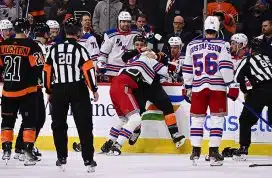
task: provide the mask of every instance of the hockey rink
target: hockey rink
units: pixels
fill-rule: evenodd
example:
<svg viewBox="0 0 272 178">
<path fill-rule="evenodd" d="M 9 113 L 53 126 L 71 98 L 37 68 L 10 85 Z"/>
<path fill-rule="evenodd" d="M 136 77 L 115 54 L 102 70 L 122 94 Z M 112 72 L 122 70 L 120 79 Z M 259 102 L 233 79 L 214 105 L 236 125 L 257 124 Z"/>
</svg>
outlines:
<svg viewBox="0 0 272 178">
<path fill-rule="evenodd" d="M 55 166 L 56 156 L 55 152 L 43 152 L 43 160 L 33 167 L 25 167 L 22 162 L 13 159 L 8 162 L 10 163 L 6 166 L 4 161 L 1 160 L 0 165 L 0 178 L 12 178 L 16 177 L 25 178 L 67 178 L 65 177 L 78 178 L 88 177 L 97 178 L 149 178 L 197 178 L 201 177 L 205 178 L 209 177 L 214 178 L 248 178 L 271 177 L 271 167 L 261 167 L 249 168 L 248 165 L 252 163 L 272 163 L 272 157 L 261 156 L 263 157 L 251 156 L 248 162 L 237 162 L 230 159 L 226 159 L 223 167 L 210 167 L 208 163 L 204 161 L 204 157 L 202 157 L 198 166 L 192 166 L 191 161 L 188 160 L 189 155 L 175 155 L 171 154 L 167 155 L 143 154 L 125 154 L 119 157 L 102 155 L 96 154 L 95 156 L 98 166 L 95 173 L 87 173 L 80 154 L 75 152 L 70 152 L 65 172 L 61 172 L 59 168 Z"/>
</svg>

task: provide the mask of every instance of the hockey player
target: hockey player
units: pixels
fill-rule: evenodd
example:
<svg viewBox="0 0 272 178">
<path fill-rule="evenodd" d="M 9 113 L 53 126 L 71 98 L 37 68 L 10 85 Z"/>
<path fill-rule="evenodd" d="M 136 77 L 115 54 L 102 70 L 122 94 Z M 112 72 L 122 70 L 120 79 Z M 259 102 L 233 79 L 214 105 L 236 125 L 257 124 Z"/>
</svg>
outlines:
<svg viewBox="0 0 272 178">
<path fill-rule="evenodd" d="M 161 65 L 156 61 L 157 57 L 155 53 L 151 51 L 146 51 L 138 57 L 131 61 L 124 67 L 119 71 L 119 75 L 117 77 L 113 78 L 110 90 L 110 94 L 112 102 L 114 106 L 118 116 L 120 120 L 119 124 L 111 129 L 110 139 L 113 143 L 108 154 L 113 155 L 120 155 L 123 144 L 129 139 L 133 132 L 141 123 L 141 118 L 138 104 L 135 98 L 133 93 L 138 87 L 138 83 L 140 80 L 145 81 L 150 85 L 151 85 L 155 77 L 155 73 L 168 77 L 167 66 L 155 67 Z"/>
<path fill-rule="evenodd" d="M 36 164 L 33 152 L 33 148 L 36 137 L 36 128 L 37 106 L 36 100 L 38 96 L 38 78 L 41 77 L 42 69 L 44 62 L 44 60 L 38 56 L 42 56 L 42 52 L 37 43 L 27 37 L 30 26 L 26 19 L 18 19 L 14 21 L 15 38 L 5 40 L 5 41 L 0 44 L 0 64 L 4 69 L 4 84 L 2 94 L 1 113 L 2 119 L 1 130 L 1 135 L 3 154 L 2 160 L 10 160 L 12 146 L 14 125 L 16 121 L 18 110 L 20 110 L 23 120 L 23 124 L 24 128 L 23 133 L 23 140 L 25 159 L 24 166 L 34 165 Z"/>
<path fill-rule="evenodd" d="M 230 47 L 229 43 L 221 40 L 216 39 L 217 35 L 218 35 L 220 23 L 217 17 L 210 16 L 204 21 L 205 35 L 205 39 L 195 40 L 189 43 L 186 50 L 185 60 L 183 66 L 183 77 L 186 90 L 186 94 L 191 100 L 191 126 L 190 133 L 191 144 L 193 148 L 190 158 L 192 160 L 194 165 L 199 158 L 201 153 L 201 147 L 203 136 L 203 128 L 208 106 L 209 106 L 211 116 L 210 121 L 210 137 L 209 146 L 210 166 L 222 166 L 224 158 L 219 154 L 218 148 L 221 142 L 223 132 L 224 118 L 227 114 L 227 96 L 233 100 L 237 99 L 239 92 L 239 86 L 234 81 L 234 73 L 232 59 L 231 61 Z M 228 93 L 227 92 L 227 87 L 229 88 Z"/>
<path fill-rule="evenodd" d="M 235 76 L 235 80 L 240 83 L 240 87 L 241 91 L 245 94 L 245 104 L 249 107 L 256 113 L 262 113 L 264 107 L 268 105 L 268 121 L 272 126 L 272 115 L 271 111 L 272 95 L 271 89 L 272 85 L 272 69 L 271 58 L 266 55 L 265 51 L 262 47 L 262 41 L 259 39 L 253 39 L 250 43 L 250 47 L 252 51 L 252 55 L 247 57 L 242 60 L 236 71 Z M 258 121 L 258 117 L 254 114 L 248 108 L 244 107 L 240 116 L 239 121 L 239 133 L 239 140 L 240 148 L 234 152 L 234 159 L 241 160 L 247 160 L 248 150 L 251 144 L 251 127 L 255 125 Z M 252 87 L 251 91 L 246 88 L 246 77 L 250 82 Z"/>
<path fill-rule="evenodd" d="M 89 88 L 92 90 L 95 102 L 97 101 L 99 96 L 97 90 L 98 90 L 96 82 L 95 69 L 92 61 L 87 51 L 84 47 L 77 43 L 78 36 L 81 32 L 81 25 L 75 19 L 71 18 L 65 22 L 66 41 L 52 46 L 46 60 L 46 63 L 44 69 L 44 82 L 47 93 L 52 94 L 51 98 L 52 110 L 52 126 L 54 142 L 57 153 L 57 158 L 56 165 L 62 168 L 66 164 L 68 155 L 67 142 L 67 131 L 68 127 L 67 123 L 67 115 L 70 104 L 72 111 L 82 147 L 82 157 L 88 172 L 93 172 L 96 165 L 96 163 L 93 159 L 94 155 L 93 140 L 93 127 L 90 95 L 88 89 Z"/>
<path fill-rule="evenodd" d="M 43 54 L 44 55 L 40 56 L 38 57 L 41 58 L 45 59 L 46 55 L 46 48 L 45 43 L 46 45 L 49 35 L 49 28 L 47 24 L 43 23 L 37 23 L 33 28 L 33 33 L 35 37 L 34 41 L 39 45 L 42 50 Z M 37 109 L 36 134 L 36 139 L 37 139 L 41 129 L 43 126 L 45 122 L 46 115 L 45 114 L 45 107 L 42 89 L 42 79 L 39 79 L 40 88 L 39 86 L 38 88 L 37 97 L 36 101 Z M 19 159 L 20 161 L 24 161 L 23 144 L 23 130 L 24 126 L 22 122 L 19 133 L 17 137 L 15 148 L 15 153 L 14 159 Z M 37 148 L 35 146 L 33 150 L 35 157 L 36 161 L 41 159 L 37 157 L 42 155 L 41 154 Z"/>
<path fill-rule="evenodd" d="M 48 52 L 52 45 L 53 46 L 55 44 L 60 42 L 60 36 L 59 38 L 60 31 L 60 27 L 59 23 L 55 20 L 49 20 L 45 23 L 49 26 L 50 30 L 49 37 L 47 44 Z"/>
<path fill-rule="evenodd" d="M 170 101 L 168 96 L 162 87 L 160 83 L 160 77 L 157 73 L 151 85 L 145 82 L 141 81 L 138 82 L 138 89 L 134 91 L 134 95 L 136 100 L 139 105 L 140 111 L 140 115 L 147 110 L 145 108 L 147 100 L 151 101 L 156 107 L 162 111 L 165 117 L 165 122 L 167 126 L 172 139 L 178 149 L 180 147 L 185 143 L 185 136 L 180 134 L 177 125 L 176 118 L 171 101 Z M 145 38 L 139 35 L 134 38 L 134 44 L 135 50 L 132 50 L 125 53 L 122 58 L 125 63 L 127 63 L 131 60 L 140 56 L 142 52 L 150 51 L 146 46 Z M 115 127 L 111 127 L 109 139 L 101 148 L 101 152 L 108 153 L 111 147 L 114 142 L 114 139 L 118 137 L 118 132 L 116 132 L 120 126 Z M 129 139 L 129 144 L 134 145 L 140 135 L 141 131 L 141 127 L 139 125 L 134 131 L 132 135 Z M 158 69 L 166 67 L 159 62 L 157 66 L 156 64 L 153 69 L 155 71 L 159 70 Z M 157 58 L 162 58 L 162 56 L 157 54 Z"/>
<path fill-rule="evenodd" d="M 244 57 L 248 56 L 249 53 L 247 45 L 248 43 L 248 39 L 246 35 L 242 33 L 237 33 L 232 36 L 230 41 L 231 51 L 234 67 L 235 71 L 236 70 L 238 66 Z"/>
<path fill-rule="evenodd" d="M 11 37 L 13 28 L 13 24 L 8 20 L 1 20 L 0 23 L 0 42 Z"/>
<path fill-rule="evenodd" d="M 182 73 L 181 71 L 182 65 L 184 61 L 184 54 L 182 53 L 182 49 L 184 45 L 181 40 L 180 37 L 171 37 L 168 42 L 170 46 L 171 57 L 169 63 L 168 67 L 169 75 L 170 75 L 172 80 L 171 82 L 182 82 Z"/>
<path fill-rule="evenodd" d="M 104 34 L 104 41 L 102 44 L 100 51 L 100 55 L 98 58 L 97 66 L 98 70 L 98 72 L 106 72 L 105 75 L 108 76 L 108 81 L 111 81 L 112 77 L 116 76 L 121 67 L 122 67 L 126 64 L 122 61 L 122 56 L 124 53 L 124 51 L 128 50 L 133 49 L 133 40 L 136 35 L 140 33 L 135 30 L 131 29 L 131 15 L 127 12 L 123 11 L 119 13 L 118 20 L 118 28 L 116 29 L 112 29 L 108 31 Z"/>
<path fill-rule="evenodd" d="M 90 32 L 85 32 L 83 28 L 82 29 L 82 33 L 83 33 L 81 38 L 79 42 L 79 43 L 87 49 L 91 58 L 93 61 L 97 61 L 97 59 L 99 55 L 100 52 L 98 44 L 96 39 L 94 35 L 89 31 Z M 89 14 L 85 14 L 81 16 L 82 26 L 84 25 L 82 24 L 89 22 L 91 23 L 91 18 Z M 85 22 L 86 21 L 88 22 Z"/>
</svg>

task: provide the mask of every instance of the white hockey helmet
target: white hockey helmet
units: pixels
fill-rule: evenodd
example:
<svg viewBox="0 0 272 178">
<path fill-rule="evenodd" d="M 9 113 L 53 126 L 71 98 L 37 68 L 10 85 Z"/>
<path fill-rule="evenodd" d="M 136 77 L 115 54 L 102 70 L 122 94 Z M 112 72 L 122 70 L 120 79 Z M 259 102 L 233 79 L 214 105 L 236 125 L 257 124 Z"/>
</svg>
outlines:
<svg viewBox="0 0 272 178">
<path fill-rule="evenodd" d="M 129 12 L 125 11 L 121 11 L 118 16 L 118 21 L 131 21 L 132 19 L 132 18 Z"/>
<path fill-rule="evenodd" d="M 204 28 L 205 32 L 207 30 L 212 30 L 218 32 L 219 32 L 220 24 L 218 17 L 214 16 L 208 16 L 205 21 L 204 24 Z"/>
<path fill-rule="evenodd" d="M 172 46 L 180 46 L 181 48 L 185 45 L 184 44 L 181 39 L 180 37 L 171 37 L 168 41 L 169 45 Z"/>
<path fill-rule="evenodd" d="M 1 20 L 0 23 L 0 30 L 11 29 L 13 28 L 13 24 L 8 20 Z"/>
<path fill-rule="evenodd" d="M 246 47 L 248 43 L 248 38 L 245 34 L 241 33 L 237 33 L 235 34 L 231 37 L 231 41 L 235 41 L 236 43 L 241 44 L 244 46 L 242 47 Z"/>
<path fill-rule="evenodd" d="M 49 20 L 45 23 L 49 26 L 50 29 L 54 28 L 59 29 L 60 27 L 59 23 L 55 20 Z"/>
</svg>

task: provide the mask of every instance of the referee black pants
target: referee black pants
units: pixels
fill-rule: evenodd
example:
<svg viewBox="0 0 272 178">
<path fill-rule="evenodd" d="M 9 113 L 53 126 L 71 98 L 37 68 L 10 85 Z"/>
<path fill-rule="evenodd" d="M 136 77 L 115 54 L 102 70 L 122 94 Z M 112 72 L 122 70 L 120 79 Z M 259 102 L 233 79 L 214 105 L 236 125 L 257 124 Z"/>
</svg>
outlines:
<svg viewBox="0 0 272 178">
<path fill-rule="evenodd" d="M 272 111 L 271 113 L 272 105 L 272 84 L 267 83 L 257 87 L 253 88 L 253 89 L 246 98 L 245 103 L 248 106 L 258 114 L 261 114 L 264 107 L 268 105 L 268 117 L 270 121 L 272 118 Z M 247 146 L 249 147 L 251 143 L 251 127 L 257 123 L 258 119 L 258 117 L 256 116 L 250 111 L 245 107 L 244 107 L 239 119 L 240 127 L 240 145 L 243 146 Z"/>
<path fill-rule="evenodd" d="M 52 126 L 55 147 L 57 152 L 58 159 L 64 158 L 68 157 L 68 150 L 67 145 L 68 141 L 67 132 L 68 128 L 67 121 L 67 117 L 69 106 L 70 104 L 77 129 L 80 141 L 82 148 L 82 157 L 84 161 L 92 161 L 94 153 L 93 140 L 93 134 L 92 109 L 89 92 L 86 84 L 82 81 L 79 82 L 63 84 L 57 84 L 53 85 L 52 92 L 52 97 L 51 101 L 52 105 Z"/>
</svg>

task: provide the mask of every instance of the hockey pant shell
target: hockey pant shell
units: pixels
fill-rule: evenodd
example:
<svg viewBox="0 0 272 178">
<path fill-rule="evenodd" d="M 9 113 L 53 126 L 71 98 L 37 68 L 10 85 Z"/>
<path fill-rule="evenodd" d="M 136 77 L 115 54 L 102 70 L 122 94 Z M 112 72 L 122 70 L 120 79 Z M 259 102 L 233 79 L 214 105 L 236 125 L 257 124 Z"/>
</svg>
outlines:
<svg viewBox="0 0 272 178">
<path fill-rule="evenodd" d="M 40 88 L 37 93 L 36 103 L 37 107 L 36 120 L 36 139 L 37 139 L 40 132 L 45 122 L 46 116 L 45 106 L 44 102 L 44 98 L 42 90 Z M 24 122 L 22 122 L 16 141 L 16 143 L 15 148 L 21 150 L 19 149 L 23 149 L 23 134 Z"/>
<path fill-rule="evenodd" d="M 266 84 L 261 87 L 257 88 L 253 88 L 249 95 L 246 97 L 245 104 L 247 105 L 256 112 L 256 113 L 261 114 L 264 107 L 268 105 L 268 118 L 272 119 L 272 111 L 271 113 L 272 105 L 272 89 L 271 91 L 272 84 Z M 258 117 L 254 115 L 254 114 L 245 107 L 244 107 L 241 114 L 239 119 L 240 131 L 240 141 L 239 141 L 241 146 L 250 146 L 251 142 L 251 127 L 257 123 L 258 121 Z"/>
<path fill-rule="evenodd" d="M 89 92 L 87 86 L 83 81 L 78 82 L 65 84 L 57 84 L 53 85 L 52 90 L 52 97 L 51 101 L 52 107 L 52 122 L 51 126 L 53 131 L 53 137 L 58 159 L 62 158 L 66 158 L 68 155 L 68 149 L 67 145 L 68 141 L 67 131 L 68 129 L 67 120 L 67 116 L 70 104 L 71 108 L 78 133 L 82 149 L 82 157 L 84 161 L 92 161 L 94 156 L 93 137 L 92 107 Z"/>
<path fill-rule="evenodd" d="M 118 116 L 120 117 L 124 117 L 128 118 L 131 115 L 139 112 L 139 107 L 137 102 L 133 94 L 133 91 L 137 89 L 138 87 L 137 83 L 129 76 L 125 74 L 122 74 L 118 76 L 113 78 L 110 89 L 110 96 L 115 109 Z"/>
<path fill-rule="evenodd" d="M 34 92 L 20 97 L 8 97 L 2 96 L 1 111 L 2 120 L 1 127 L 2 142 L 11 142 L 13 138 L 13 132 L 11 132 L 14 128 L 17 116 L 19 109 L 22 116 L 22 120 L 24 127 L 23 134 L 22 134 L 24 142 L 33 143 L 35 142 L 36 134 L 36 121 L 37 109 L 36 100 L 38 93 Z"/>
</svg>

